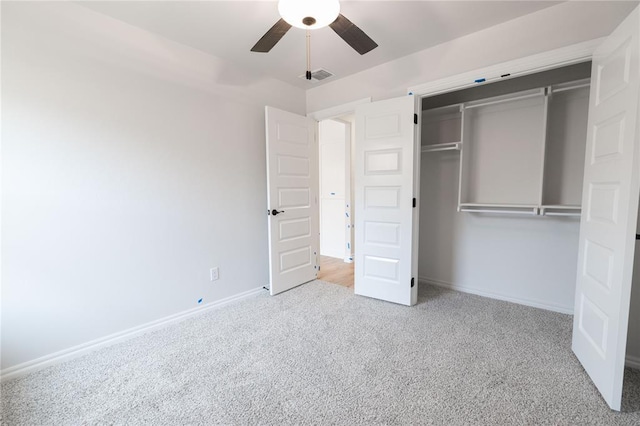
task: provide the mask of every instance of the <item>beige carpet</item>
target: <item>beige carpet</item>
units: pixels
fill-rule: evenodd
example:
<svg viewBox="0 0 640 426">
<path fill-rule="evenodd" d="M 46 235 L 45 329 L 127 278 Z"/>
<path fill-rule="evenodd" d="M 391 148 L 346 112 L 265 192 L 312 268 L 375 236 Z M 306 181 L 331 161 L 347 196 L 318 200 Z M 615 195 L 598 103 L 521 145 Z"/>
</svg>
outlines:
<svg viewBox="0 0 640 426">
<path fill-rule="evenodd" d="M 430 287 L 422 287 L 419 305 L 409 308 L 352 295 L 352 289 L 315 281 L 273 298 L 266 294 L 226 307 L 2 385 L 2 424 L 13 425 L 145 424 L 159 425 L 210 424 L 428 424 L 448 425 L 479 424 L 640 425 L 640 373 L 628 370 L 624 393 L 624 414 L 610 411 L 570 351 L 571 320 L 569 316 Z"/>
</svg>

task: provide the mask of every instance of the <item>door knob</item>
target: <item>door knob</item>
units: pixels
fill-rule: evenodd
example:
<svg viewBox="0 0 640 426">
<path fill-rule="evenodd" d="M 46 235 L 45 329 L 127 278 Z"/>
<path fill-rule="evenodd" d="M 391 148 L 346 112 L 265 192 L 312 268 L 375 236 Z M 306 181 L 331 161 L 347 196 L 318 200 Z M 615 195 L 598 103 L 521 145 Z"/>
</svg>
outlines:
<svg viewBox="0 0 640 426">
<path fill-rule="evenodd" d="M 284 213 L 284 211 L 279 211 L 275 209 L 273 209 L 271 213 L 274 217 L 275 216 L 281 213 Z"/>
</svg>

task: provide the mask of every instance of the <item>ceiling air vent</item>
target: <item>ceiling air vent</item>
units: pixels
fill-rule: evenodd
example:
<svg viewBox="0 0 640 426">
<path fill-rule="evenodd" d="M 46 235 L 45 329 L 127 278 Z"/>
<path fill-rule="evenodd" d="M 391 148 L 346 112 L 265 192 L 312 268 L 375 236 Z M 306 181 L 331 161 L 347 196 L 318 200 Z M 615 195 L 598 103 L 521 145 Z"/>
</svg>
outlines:
<svg viewBox="0 0 640 426">
<path fill-rule="evenodd" d="M 311 75 L 312 79 L 310 81 L 313 83 L 318 83 L 316 82 L 322 81 L 333 76 L 334 76 L 334 74 L 324 69 L 318 69 L 313 71 L 312 71 Z M 305 74 L 298 77 L 304 79 L 306 78 Z"/>
</svg>

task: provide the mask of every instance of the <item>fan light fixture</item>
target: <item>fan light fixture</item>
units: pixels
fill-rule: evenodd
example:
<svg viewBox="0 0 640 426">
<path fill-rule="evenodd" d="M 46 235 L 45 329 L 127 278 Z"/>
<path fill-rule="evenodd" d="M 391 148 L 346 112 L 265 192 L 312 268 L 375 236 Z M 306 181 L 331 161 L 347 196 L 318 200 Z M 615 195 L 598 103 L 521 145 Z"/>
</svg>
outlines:
<svg viewBox="0 0 640 426">
<path fill-rule="evenodd" d="M 339 0 L 279 0 L 278 5 L 278 9 L 279 13 L 284 20 L 292 26 L 304 29 L 317 29 L 325 27 L 334 22 L 338 17 L 340 13 L 340 7 Z"/>
</svg>

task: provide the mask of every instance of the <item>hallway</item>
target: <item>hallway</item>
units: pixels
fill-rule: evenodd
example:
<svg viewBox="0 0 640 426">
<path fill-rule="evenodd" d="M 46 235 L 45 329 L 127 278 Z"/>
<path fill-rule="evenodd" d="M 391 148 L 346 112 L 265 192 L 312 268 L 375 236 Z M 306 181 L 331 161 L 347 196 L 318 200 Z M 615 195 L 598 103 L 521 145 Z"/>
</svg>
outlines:
<svg viewBox="0 0 640 426">
<path fill-rule="evenodd" d="M 354 283 L 354 263 L 347 263 L 343 261 L 343 259 L 324 256 L 320 256 L 320 270 L 318 274 L 318 279 L 347 287 L 353 287 Z"/>
</svg>

